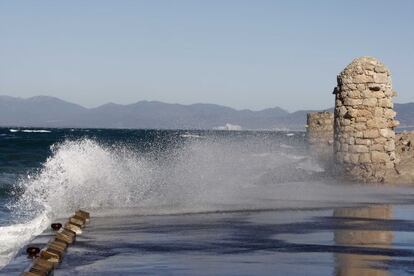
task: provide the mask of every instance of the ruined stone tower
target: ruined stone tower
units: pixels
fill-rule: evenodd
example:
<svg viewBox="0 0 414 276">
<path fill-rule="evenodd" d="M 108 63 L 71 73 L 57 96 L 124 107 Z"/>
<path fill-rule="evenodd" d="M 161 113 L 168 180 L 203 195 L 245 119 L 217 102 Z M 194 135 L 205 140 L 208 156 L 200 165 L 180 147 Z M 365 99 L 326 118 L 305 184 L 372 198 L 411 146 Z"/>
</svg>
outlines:
<svg viewBox="0 0 414 276">
<path fill-rule="evenodd" d="M 394 119 L 396 114 L 393 108 L 392 97 L 396 95 L 392 88 L 390 73 L 386 66 L 376 59 L 371 57 L 362 57 L 356 59 L 339 74 L 337 80 L 337 86 L 334 91 L 335 96 L 334 129 L 334 155 L 338 170 L 351 180 L 366 182 L 384 182 L 388 170 L 392 170 L 398 161 L 395 154 L 395 134 L 394 129 L 399 123 Z"/>
</svg>

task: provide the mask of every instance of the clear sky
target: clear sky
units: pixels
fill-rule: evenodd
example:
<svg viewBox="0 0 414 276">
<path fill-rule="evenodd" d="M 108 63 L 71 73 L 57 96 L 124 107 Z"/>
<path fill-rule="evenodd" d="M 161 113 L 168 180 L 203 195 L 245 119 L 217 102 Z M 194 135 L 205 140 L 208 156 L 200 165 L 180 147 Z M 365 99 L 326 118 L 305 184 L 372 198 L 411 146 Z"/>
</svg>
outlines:
<svg viewBox="0 0 414 276">
<path fill-rule="evenodd" d="M 334 105 L 332 90 L 336 83 L 336 75 L 356 57 L 364 55 L 376 56 L 392 70 L 395 90 L 399 93 L 396 102 L 414 101 L 414 1 L 364 0 L 353 1 L 313 0 L 294 1 L 236 0 L 157 0 L 139 1 L 115 0 L 109 1 L 99 0 L 41 1 L 0 0 L 0 94 L 24 97 L 39 95 L 50 95 L 90 107 L 110 102 L 131 103 L 141 100 L 153 100 L 187 104 L 200 102 L 221 104 L 237 108 L 260 109 L 277 106 L 290 110 L 327 108 Z"/>
</svg>

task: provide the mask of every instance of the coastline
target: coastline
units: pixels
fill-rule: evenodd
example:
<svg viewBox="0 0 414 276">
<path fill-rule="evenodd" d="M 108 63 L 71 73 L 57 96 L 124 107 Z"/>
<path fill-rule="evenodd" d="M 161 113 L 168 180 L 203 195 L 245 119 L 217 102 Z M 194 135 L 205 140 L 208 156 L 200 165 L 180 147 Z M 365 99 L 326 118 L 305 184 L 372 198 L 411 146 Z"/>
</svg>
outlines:
<svg viewBox="0 0 414 276">
<path fill-rule="evenodd" d="M 339 271 L 350 271 L 364 275 L 371 273 L 378 275 L 387 275 L 391 272 L 398 272 L 398 275 L 409 275 L 414 269 L 409 260 L 414 256 L 414 248 L 411 241 L 414 237 L 413 228 L 410 216 L 414 209 L 414 204 L 378 204 L 361 204 L 357 207 L 343 207 L 303 208 L 287 210 L 245 211 L 240 212 L 184 214 L 147 216 L 137 215 L 92 217 L 90 225 L 69 250 L 63 262 L 55 271 L 55 275 L 122 275 L 151 274 L 166 275 L 228 275 L 235 271 L 242 275 L 261 274 L 286 275 L 290 273 L 297 275 L 333 275 Z M 30 263 L 22 249 L 14 260 L 1 271 L 0 275 L 19 275 Z M 376 209 L 371 215 L 380 213 L 382 217 L 350 217 L 345 215 L 363 211 L 368 209 Z M 31 244 L 44 244 L 51 236 L 51 232 L 47 229 L 43 234 L 35 238 Z M 358 239 L 361 234 L 364 239 L 371 237 L 375 239 L 364 244 Z"/>
</svg>

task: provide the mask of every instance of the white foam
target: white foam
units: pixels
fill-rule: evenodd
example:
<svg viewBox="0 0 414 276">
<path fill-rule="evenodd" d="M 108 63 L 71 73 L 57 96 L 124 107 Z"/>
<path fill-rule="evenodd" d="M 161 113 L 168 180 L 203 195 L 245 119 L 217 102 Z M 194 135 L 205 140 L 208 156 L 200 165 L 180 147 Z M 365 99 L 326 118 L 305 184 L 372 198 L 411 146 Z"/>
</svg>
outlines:
<svg viewBox="0 0 414 276">
<path fill-rule="evenodd" d="M 26 129 L 22 130 L 22 132 L 29 133 L 50 133 L 52 132 L 48 130 L 38 129 Z"/>
<path fill-rule="evenodd" d="M 33 237 L 40 234 L 47 226 L 50 222 L 49 218 L 46 211 L 29 222 L 0 227 L 0 268 L 7 264 L 15 255 L 20 248 L 25 244 L 30 241 Z"/>
<path fill-rule="evenodd" d="M 50 130 L 38 129 L 22 129 L 24 130 L 16 129 L 9 129 L 10 132 L 14 133 L 18 132 L 31 133 L 51 133 L 51 131 Z"/>
<path fill-rule="evenodd" d="M 180 137 L 185 138 L 202 138 L 204 137 L 199 135 L 193 134 L 186 134 L 188 133 L 180 135 Z"/>
<path fill-rule="evenodd" d="M 228 123 L 227 123 L 223 126 L 221 126 L 213 128 L 213 129 L 218 130 L 235 131 L 241 131 L 242 129 L 243 128 L 239 125 L 236 125 Z"/>
</svg>

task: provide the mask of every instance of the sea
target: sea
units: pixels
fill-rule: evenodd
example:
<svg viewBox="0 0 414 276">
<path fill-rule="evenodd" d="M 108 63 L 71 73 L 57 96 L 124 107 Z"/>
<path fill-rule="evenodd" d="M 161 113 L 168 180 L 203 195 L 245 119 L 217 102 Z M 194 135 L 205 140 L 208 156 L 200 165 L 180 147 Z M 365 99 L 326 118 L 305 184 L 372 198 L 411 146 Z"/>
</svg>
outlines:
<svg viewBox="0 0 414 276">
<path fill-rule="evenodd" d="M 25 248 L 29 245 L 44 246 L 51 237 L 50 223 L 63 221 L 79 208 L 91 212 L 91 221 L 53 275 L 402 275 L 411 275 L 414 271 L 414 226 L 413 217 L 414 189 L 406 185 L 398 186 L 370 185 L 348 183 L 326 173 L 324 166 L 309 155 L 304 132 L 277 131 L 140 130 L 118 129 L 78 129 L 12 128 L 0 128 L 0 275 L 18 275 L 29 267 L 31 262 L 25 255 Z"/>
</svg>

